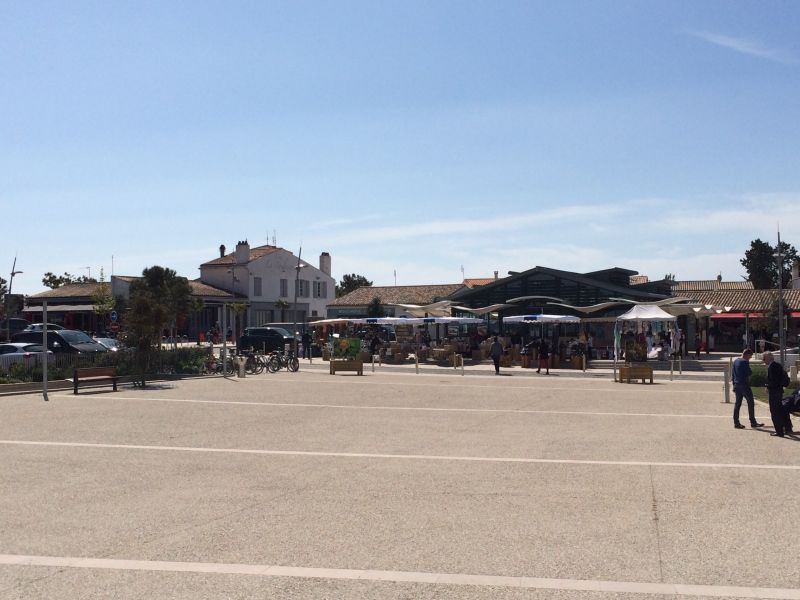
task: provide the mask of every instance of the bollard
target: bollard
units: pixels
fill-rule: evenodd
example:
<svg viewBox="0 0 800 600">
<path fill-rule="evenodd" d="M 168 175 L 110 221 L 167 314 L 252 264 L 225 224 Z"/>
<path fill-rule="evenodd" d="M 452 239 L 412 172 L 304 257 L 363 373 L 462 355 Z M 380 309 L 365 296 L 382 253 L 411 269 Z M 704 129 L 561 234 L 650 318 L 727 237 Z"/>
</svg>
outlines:
<svg viewBox="0 0 800 600">
<path fill-rule="evenodd" d="M 415 353 L 415 368 L 416 374 L 419 374 L 419 363 L 418 354 Z"/>
<path fill-rule="evenodd" d="M 679 354 L 678 362 L 679 364 L 679 375 L 682 375 L 682 355 Z"/>
<path fill-rule="evenodd" d="M 730 372 L 729 367 L 727 364 L 724 369 L 724 382 L 723 386 L 724 394 L 724 399 L 725 403 L 730 403 Z"/>
<path fill-rule="evenodd" d="M 584 353 L 582 356 L 582 368 L 583 372 L 585 372 L 587 363 L 586 356 Z"/>
<path fill-rule="evenodd" d="M 372 371 L 374 374 L 375 370 L 375 355 L 372 355 Z"/>
<path fill-rule="evenodd" d="M 673 379 L 674 369 L 674 358 L 673 356 L 670 360 L 670 381 L 674 380 Z"/>
<path fill-rule="evenodd" d="M 463 355 L 459 355 L 460 357 L 461 370 L 461 374 L 463 377 L 465 373 L 464 370 L 464 362 Z"/>
</svg>

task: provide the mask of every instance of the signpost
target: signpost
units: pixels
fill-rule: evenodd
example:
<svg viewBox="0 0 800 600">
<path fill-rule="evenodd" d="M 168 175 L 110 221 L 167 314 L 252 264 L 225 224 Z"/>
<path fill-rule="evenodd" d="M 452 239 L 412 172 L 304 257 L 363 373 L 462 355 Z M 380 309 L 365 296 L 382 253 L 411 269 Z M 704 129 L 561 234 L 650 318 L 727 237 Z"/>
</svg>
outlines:
<svg viewBox="0 0 800 600">
<path fill-rule="evenodd" d="M 112 322 L 109 326 L 110 331 L 114 333 L 118 333 L 120 329 L 120 324 L 116 321 L 112 321 Z"/>
</svg>

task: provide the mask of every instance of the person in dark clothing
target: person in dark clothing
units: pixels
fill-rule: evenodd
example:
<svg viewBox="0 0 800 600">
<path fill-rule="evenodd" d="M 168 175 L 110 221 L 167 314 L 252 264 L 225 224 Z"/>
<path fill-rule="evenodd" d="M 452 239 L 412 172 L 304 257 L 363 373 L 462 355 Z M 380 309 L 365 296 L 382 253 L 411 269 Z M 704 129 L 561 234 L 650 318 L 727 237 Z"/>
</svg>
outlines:
<svg viewBox="0 0 800 600">
<path fill-rule="evenodd" d="M 701 338 L 699 333 L 696 333 L 694 342 L 695 346 L 695 357 L 698 361 L 700 359 L 701 351 Z"/>
<path fill-rule="evenodd" d="M 782 401 L 784 386 L 784 373 L 783 368 L 780 363 L 776 362 L 771 352 L 763 352 L 762 359 L 767 368 L 767 381 L 766 385 L 768 393 L 769 405 L 771 417 L 775 431 L 771 436 L 785 437 L 786 422 L 788 418 L 788 413 L 783 406 Z M 791 423 L 789 420 L 789 425 L 791 428 Z"/>
<path fill-rule="evenodd" d="M 549 347 L 547 343 L 546 339 L 542 338 L 538 348 L 539 360 L 539 368 L 537 369 L 537 373 L 541 373 L 541 369 L 544 367 L 546 370 L 546 375 L 549 375 Z"/>
<path fill-rule="evenodd" d="M 499 341 L 496 335 L 492 344 L 490 347 L 490 355 L 494 363 L 495 370 L 495 374 L 499 376 L 500 360 L 503 353 L 503 346 Z"/>
<path fill-rule="evenodd" d="M 303 349 L 303 359 L 311 359 L 311 348 L 312 338 L 309 332 L 306 331 L 301 338 Z"/>
<path fill-rule="evenodd" d="M 735 428 L 740 429 L 744 428 L 739 419 L 740 410 L 743 396 L 747 401 L 748 413 L 750 423 L 752 428 L 762 427 L 764 423 L 757 423 L 755 416 L 755 409 L 753 393 L 750 384 L 750 380 L 752 373 L 749 362 L 753 354 L 752 349 L 746 348 L 743 352 L 741 357 L 734 360 L 732 372 L 733 383 L 735 394 L 735 401 L 733 417 Z"/>
</svg>

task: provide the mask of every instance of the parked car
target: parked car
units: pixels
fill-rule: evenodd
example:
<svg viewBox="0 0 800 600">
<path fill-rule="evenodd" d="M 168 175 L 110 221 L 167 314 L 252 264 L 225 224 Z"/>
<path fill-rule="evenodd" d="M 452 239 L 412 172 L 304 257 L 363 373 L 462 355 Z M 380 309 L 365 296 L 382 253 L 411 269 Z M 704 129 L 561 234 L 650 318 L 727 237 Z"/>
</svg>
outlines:
<svg viewBox="0 0 800 600">
<path fill-rule="evenodd" d="M 42 332 L 43 330 L 44 324 L 40 322 L 41 323 L 29 323 L 24 330 L 25 331 Z M 47 323 L 47 327 L 48 331 L 54 331 L 63 330 L 64 327 L 60 325 L 51 323 Z"/>
<path fill-rule="evenodd" d="M 110 352 L 116 352 L 121 349 L 121 344 L 119 340 L 115 338 L 101 337 L 95 337 L 94 340 L 107 348 Z"/>
<path fill-rule="evenodd" d="M 7 371 L 11 365 L 15 363 L 41 360 L 43 349 L 41 344 L 28 343 L 24 342 L 12 342 L 0 344 L 0 370 Z M 52 358 L 53 352 L 48 350 L 48 355 Z"/>
<path fill-rule="evenodd" d="M 293 345 L 293 339 L 291 335 L 287 330 L 277 327 L 249 327 L 244 330 L 244 334 L 239 338 L 239 348 L 246 349 L 253 347 L 255 350 L 268 352 L 276 350 L 283 350 L 286 344 Z"/>
<path fill-rule="evenodd" d="M 95 341 L 88 335 L 82 331 L 62 329 L 57 331 L 48 331 L 47 339 L 48 349 L 56 353 L 90 353 L 108 352 L 107 348 Z M 13 342 L 42 343 L 42 332 L 25 331 L 12 337 Z"/>
<path fill-rule="evenodd" d="M 20 318 L 10 318 L 0 321 L 0 341 L 7 341 L 7 332 L 11 336 L 24 330 L 30 323 L 26 319 Z"/>
</svg>

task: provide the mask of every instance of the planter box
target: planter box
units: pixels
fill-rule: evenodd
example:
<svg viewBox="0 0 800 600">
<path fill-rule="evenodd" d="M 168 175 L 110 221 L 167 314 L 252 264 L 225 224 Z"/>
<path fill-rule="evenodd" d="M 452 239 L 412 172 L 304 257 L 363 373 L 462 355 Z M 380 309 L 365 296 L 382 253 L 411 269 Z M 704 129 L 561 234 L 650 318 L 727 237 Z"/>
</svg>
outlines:
<svg viewBox="0 0 800 600">
<path fill-rule="evenodd" d="M 333 375 L 338 371 L 346 371 L 357 372 L 358 375 L 363 375 L 363 363 L 361 360 L 353 359 L 354 360 L 346 359 L 334 359 L 330 361 L 330 374 Z"/>
</svg>

